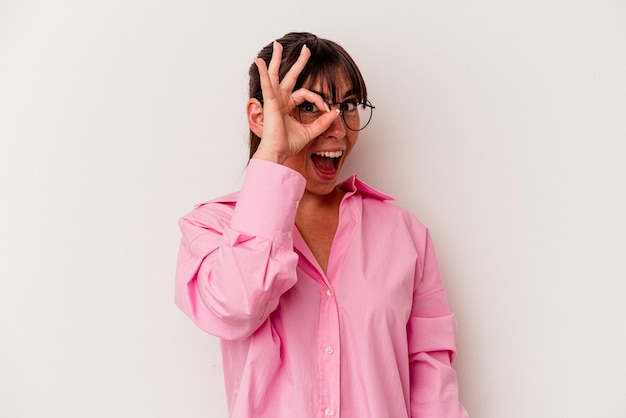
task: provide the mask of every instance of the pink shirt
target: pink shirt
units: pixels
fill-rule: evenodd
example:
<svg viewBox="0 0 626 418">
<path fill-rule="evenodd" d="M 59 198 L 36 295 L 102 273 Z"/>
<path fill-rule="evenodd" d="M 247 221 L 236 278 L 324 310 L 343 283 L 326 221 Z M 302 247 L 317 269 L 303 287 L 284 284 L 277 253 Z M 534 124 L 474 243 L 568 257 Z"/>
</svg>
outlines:
<svg viewBox="0 0 626 418">
<path fill-rule="evenodd" d="M 203 330 L 220 338 L 230 416 L 238 418 L 327 417 L 366 418 L 462 418 L 468 415 L 459 403 L 456 373 L 450 365 L 455 355 L 455 319 L 449 308 L 428 230 L 414 217 L 402 208 L 386 202 L 390 197 L 376 191 L 353 176 L 340 186 L 346 193 L 341 203 L 339 222 L 325 275 L 294 225 L 298 202 L 304 192 L 305 180 L 300 174 L 286 167 L 259 160 L 251 159 L 241 192 L 199 205 L 180 221 L 182 236 L 176 279 L 176 303 Z"/>
</svg>

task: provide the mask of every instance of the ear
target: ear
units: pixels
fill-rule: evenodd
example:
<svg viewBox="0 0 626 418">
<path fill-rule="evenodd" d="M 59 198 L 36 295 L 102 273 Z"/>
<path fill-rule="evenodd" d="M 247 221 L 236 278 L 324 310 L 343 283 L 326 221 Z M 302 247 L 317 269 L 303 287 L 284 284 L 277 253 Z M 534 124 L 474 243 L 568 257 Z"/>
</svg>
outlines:
<svg viewBox="0 0 626 418">
<path fill-rule="evenodd" d="M 262 138 L 263 128 L 263 109 L 262 105 L 258 99 L 252 98 L 248 101 L 246 108 L 247 117 L 250 130 L 260 138 Z"/>
</svg>

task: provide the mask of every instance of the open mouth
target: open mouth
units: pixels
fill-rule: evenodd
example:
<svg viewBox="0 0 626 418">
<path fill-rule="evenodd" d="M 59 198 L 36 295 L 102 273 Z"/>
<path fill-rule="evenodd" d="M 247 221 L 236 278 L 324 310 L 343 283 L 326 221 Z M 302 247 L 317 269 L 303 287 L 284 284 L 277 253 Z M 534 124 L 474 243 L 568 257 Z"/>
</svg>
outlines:
<svg viewBox="0 0 626 418">
<path fill-rule="evenodd" d="M 311 158 L 317 170 L 325 174 L 331 174 L 335 173 L 338 169 L 340 160 L 345 151 L 341 150 L 339 151 L 326 151 L 316 152 L 311 155 Z"/>
</svg>

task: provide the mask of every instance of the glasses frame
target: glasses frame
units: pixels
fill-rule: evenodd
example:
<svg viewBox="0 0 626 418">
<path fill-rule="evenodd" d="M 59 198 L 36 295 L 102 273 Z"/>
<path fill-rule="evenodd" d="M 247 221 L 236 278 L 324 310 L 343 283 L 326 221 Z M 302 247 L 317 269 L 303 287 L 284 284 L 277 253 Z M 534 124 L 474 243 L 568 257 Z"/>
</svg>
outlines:
<svg viewBox="0 0 626 418">
<path fill-rule="evenodd" d="M 344 111 L 345 110 L 341 110 L 343 105 L 354 101 L 353 99 L 349 99 L 342 102 L 335 103 L 329 102 L 325 102 L 330 108 L 339 105 L 340 113 L 345 127 L 350 130 L 356 132 L 360 131 L 366 128 L 369 124 L 373 116 L 373 111 L 376 107 L 368 100 L 358 102 L 357 106 L 362 106 L 365 108 L 370 107 L 370 112 L 369 117 L 366 123 L 362 127 L 358 129 L 354 129 L 349 126 L 345 118 Z M 302 118 L 300 114 L 302 110 L 302 105 L 298 105 L 298 118 L 302 123 Z"/>
</svg>

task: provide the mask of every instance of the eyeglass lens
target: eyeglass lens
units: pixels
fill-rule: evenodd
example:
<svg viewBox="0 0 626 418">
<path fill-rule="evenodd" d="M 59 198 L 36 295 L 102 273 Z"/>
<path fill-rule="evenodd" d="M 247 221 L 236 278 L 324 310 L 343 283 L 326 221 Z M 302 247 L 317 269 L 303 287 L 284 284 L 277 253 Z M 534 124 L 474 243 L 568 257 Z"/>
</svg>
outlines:
<svg viewBox="0 0 626 418">
<path fill-rule="evenodd" d="M 341 116 L 347 128 L 353 131 L 359 131 L 365 128 L 369 123 L 372 117 L 372 111 L 373 107 L 369 101 L 363 103 L 345 102 L 331 105 L 341 111 L 342 116 Z M 305 103 L 299 106 L 299 118 L 302 123 L 307 124 L 312 122 L 321 116 L 324 112 L 311 103 Z"/>
</svg>

